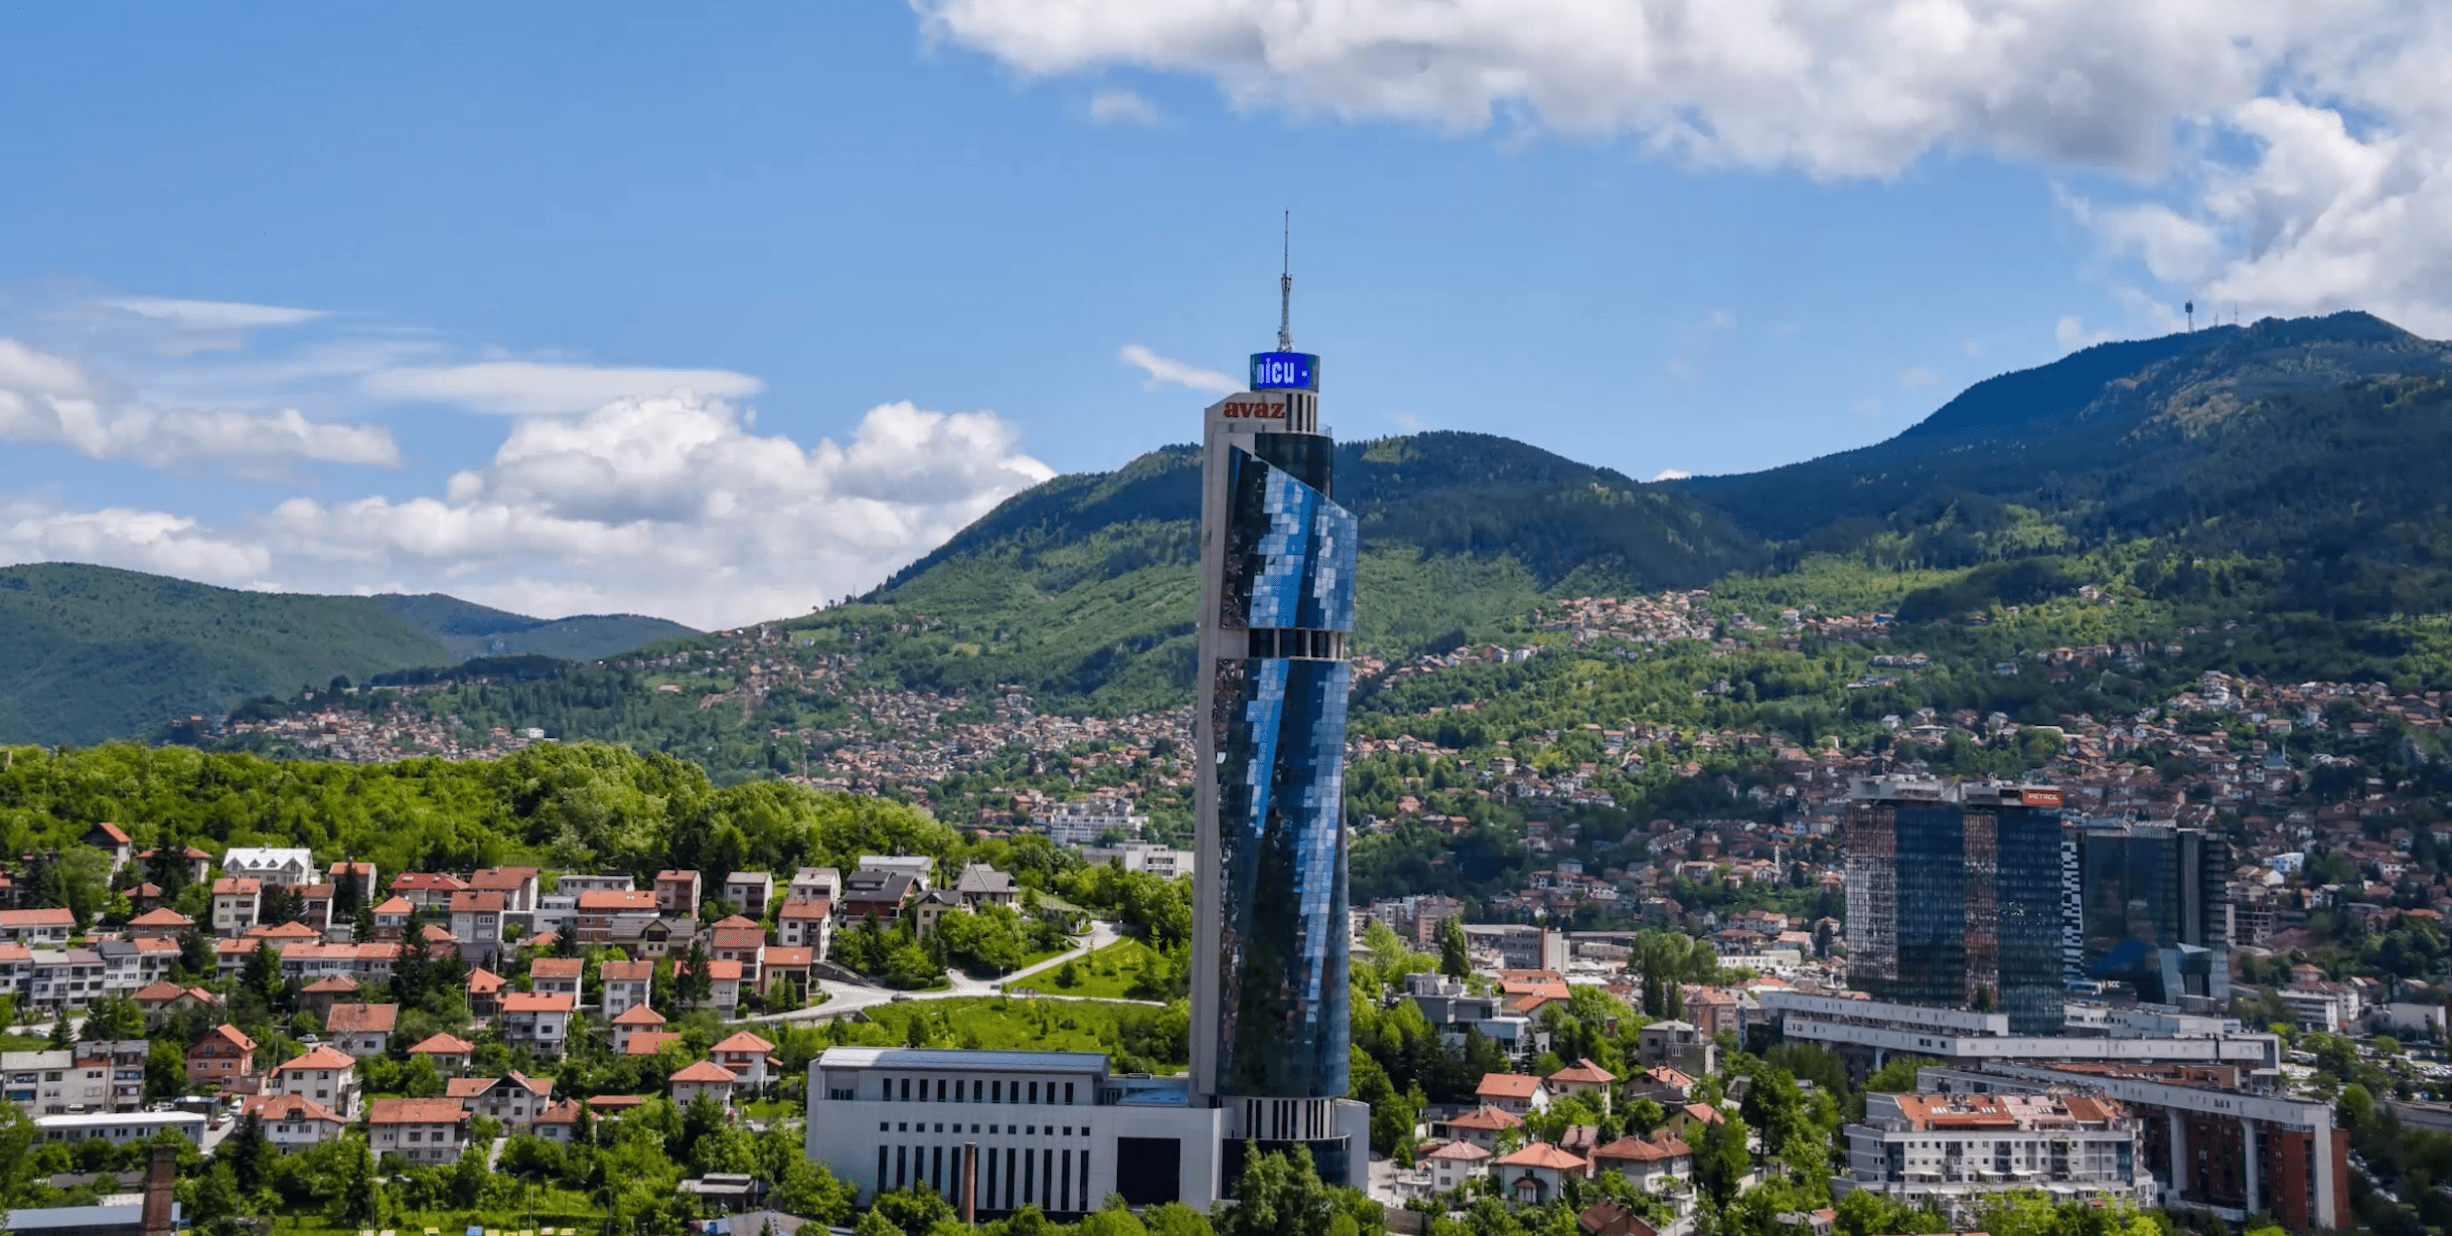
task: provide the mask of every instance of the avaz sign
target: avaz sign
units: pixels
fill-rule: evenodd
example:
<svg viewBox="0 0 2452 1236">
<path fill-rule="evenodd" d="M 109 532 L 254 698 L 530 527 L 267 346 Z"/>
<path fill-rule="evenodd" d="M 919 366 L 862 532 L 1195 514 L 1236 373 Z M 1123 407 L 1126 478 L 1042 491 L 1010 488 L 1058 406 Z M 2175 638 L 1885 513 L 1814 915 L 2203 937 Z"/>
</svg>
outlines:
<svg viewBox="0 0 2452 1236">
<path fill-rule="evenodd" d="M 1285 389 L 1317 391 L 1319 384 L 1319 359 L 1318 355 L 1295 352 L 1268 352 L 1252 355 L 1250 361 L 1250 387 L 1254 390 Z"/>
</svg>

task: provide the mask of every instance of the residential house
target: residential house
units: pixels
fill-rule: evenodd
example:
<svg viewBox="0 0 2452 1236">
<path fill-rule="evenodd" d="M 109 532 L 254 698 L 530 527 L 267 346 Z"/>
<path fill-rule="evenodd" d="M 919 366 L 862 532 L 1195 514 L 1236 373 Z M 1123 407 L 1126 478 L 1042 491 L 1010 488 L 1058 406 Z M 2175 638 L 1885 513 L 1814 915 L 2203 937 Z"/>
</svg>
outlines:
<svg viewBox="0 0 2452 1236">
<path fill-rule="evenodd" d="M 1481 1103 L 1519 1116 L 1547 1109 L 1551 1097 L 1541 1079 L 1527 1075 L 1493 1073 L 1484 1075 L 1476 1091 L 1477 1100 Z"/>
<path fill-rule="evenodd" d="M 204 883 L 210 872 L 213 855 L 192 845 L 183 845 L 175 854 L 175 861 L 184 864 L 188 884 Z M 135 859 L 149 873 L 155 870 L 155 863 L 163 858 L 160 849 L 149 849 L 135 855 Z"/>
<path fill-rule="evenodd" d="M 30 1117 L 63 1114 L 86 1110 L 83 1080 L 75 1076 L 75 1057 L 69 1049 L 0 1052 L 0 1095 Z"/>
<path fill-rule="evenodd" d="M 189 1049 L 187 1055 L 187 1076 L 190 1084 L 200 1086 L 227 1086 L 252 1076 L 256 1042 L 232 1026 L 224 1024 L 210 1030 Z"/>
<path fill-rule="evenodd" d="M 385 1054 L 400 1011 L 399 1004 L 335 1003 L 326 1022 L 326 1032 L 335 1047 L 354 1058 L 363 1059 Z"/>
<path fill-rule="evenodd" d="M 670 1093 L 675 1104 L 684 1107 L 702 1097 L 711 1099 L 726 1109 L 730 1108 L 736 1077 L 731 1071 L 710 1061 L 700 1061 L 674 1073 L 669 1080 Z"/>
<path fill-rule="evenodd" d="M 1612 1111 L 1612 1096 L 1618 1077 L 1586 1058 L 1580 1058 L 1577 1062 L 1550 1075 L 1542 1083 L 1552 1095 L 1574 1095 L 1588 1099 L 1602 1114 Z"/>
<path fill-rule="evenodd" d="M 462 1102 L 472 1115 L 481 1115 L 518 1128 L 528 1127 L 542 1114 L 550 1101 L 553 1083 L 551 1078 L 531 1078 L 514 1070 L 501 1078 L 451 1078 L 447 1084 L 447 1096 Z"/>
<path fill-rule="evenodd" d="M 710 1059 L 732 1073 L 738 1085 L 749 1090 L 764 1089 L 781 1065 L 770 1056 L 775 1044 L 745 1029 L 717 1043 L 710 1050 Z"/>
<path fill-rule="evenodd" d="M 637 1034 L 645 1032 L 659 1032 L 668 1020 L 643 1003 L 632 1006 L 610 1020 L 613 1048 L 617 1054 L 627 1054 L 631 1042 Z"/>
<path fill-rule="evenodd" d="M 794 1000 L 805 1000 L 811 988 L 813 966 L 815 959 L 814 949 L 803 947 L 768 946 L 764 952 L 762 965 L 763 981 L 760 991 L 773 991 L 780 988 L 789 992 Z"/>
<path fill-rule="evenodd" d="M 420 908 L 406 897 L 394 894 L 372 908 L 373 928 L 373 939 L 379 941 L 398 941 L 404 937 L 410 914 Z"/>
<path fill-rule="evenodd" d="M 839 895 L 841 884 L 840 872 L 834 867 L 801 867 L 797 871 L 790 885 L 790 896 L 796 899 L 822 899 L 830 901 Z"/>
<path fill-rule="evenodd" d="M 507 898 L 500 891 L 471 889 L 453 893 L 449 900 L 450 936 L 460 955 L 472 964 L 490 966 L 495 964 L 501 950 Z"/>
<path fill-rule="evenodd" d="M 361 994 L 358 983 L 348 978 L 335 975 L 319 979 L 301 989 L 297 999 L 299 1010 L 313 1014 L 320 1020 L 328 1017 L 333 1006 L 345 1002 L 356 1002 Z"/>
<path fill-rule="evenodd" d="M 983 863 L 966 864 L 958 876 L 953 890 L 965 908 L 975 911 L 985 905 L 1014 906 L 1018 900 L 1020 889 L 1015 877 Z"/>
<path fill-rule="evenodd" d="M 499 893 L 503 898 L 503 911 L 514 916 L 525 916 L 533 913 L 539 906 L 540 871 L 532 867 L 499 867 L 472 872 L 467 883 L 471 891 Z"/>
<path fill-rule="evenodd" d="M 131 919 L 128 925 L 132 932 L 152 934 L 175 935 L 181 934 L 194 927 L 194 920 L 168 907 L 161 907 L 146 912 Z"/>
<path fill-rule="evenodd" d="M 468 1116 L 460 1100 L 449 1098 L 409 1099 L 403 1098 L 378 1098 L 370 1101 L 369 1141 L 376 1156 L 397 1154 L 412 1164 L 456 1164 L 466 1144 Z"/>
<path fill-rule="evenodd" d="M 116 823 L 102 822 L 91 826 L 81 838 L 84 844 L 102 850 L 110 859 L 110 874 L 114 876 L 133 859 L 133 847 L 130 836 Z"/>
<path fill-rule="evenodd" d="M 354 885 L 353 894 L 358 905 L 371 905 L 378 893 L 377 870 L 375 863 L 342 860 L 331 863 L 327 870 L 327 879 L 335 888 L 336 896 L 342 884 Z"/>
<path fill-rule="evenodd" d="M 574 896 L 592 891 L 630 891 L 636 888 L 635 878 L 627 872 L 615 873 L 565 873 L 557 878 L 556 894 Z"/>
<path fill-rule="evenodd" d="M 527 1045 L 541 1055 L 559 1057 L 571 1032 L 577 1004 L 577 996 L 561 993 L 505 992 L 502 997 L 501 1012 L 496 1021 L 507 1043 Z"/>
<path fill-rule="evenodd" d="M 335 886 L 328 882 L 291 886 L 289 891 L 296 904 L 294 921 L 308 926 L 320 934 L 331 931 Z"/>
<path fill-rule="evenodd" d="M 737 1008 L 742 984 L 742 967 L 740 962 L 733 960 L 711 959 L 707 963 L 710 986 L 710 995 L 697 1007 L 714 1008 L 729 1012 Z M 686 973 L 688 966 L 684 963 L 675 967 L 677 974 Z"/>
<path fill-rule="evenodd" d="M 754 989 L 758 981 L 765 944 L 765 933 L 753 922 L 734 915 L 714 925 L 710 933 L 710 956 L 716 960 L 739 963 L 741 981 Z"/>
<path fill-rule="evenodd" d="M 469 1068 L 473 1058 L 474 1044 L 446 1032 L 439 1032 L 405 1050 L 411 1059 L 422 1058 L 429 1060 L 438 1075 L 448 1078 Z"/>
<path fill-rule="evenodd" d="M 264 1093 L 268 1095 L 293 1095 L 309 1100 L 344 1119 L 353 1119 L 357 1111 L 360 1089 L 355 1059 L 327 1045 L 318 1045 L 302 1055 L 274 1067 L 266 1078 Z"/>
<path fill-rule="evenodd" d="M 725 878 L 723 897 L 742 914 L 754 917 L 762 917 L 773 898 L 775 877 L 769 872 L 733 872 Z"/>
<path fill-rule="evenodd" d="M 282 886 L 310 883 L 315 877 L 316 867 L 309 849 L 280 847 L 232 847 L 224 852 L 219 864 L 226 876 L 253 878 L 261 884 Z"/>
<path fill-rule="evenodd" d="M 605 961 L 600 967 L 601 1005 L 603 1015 L 608 1019 L 614 1018 L 631 1008 L 648 1004 L 651 998 L 654 962 L 645 960 L 632 961 Z"/>
<path fill-rule="evenodd" d="M 581 958 L 538 957 L 530 965 L 530 990 L 535 993 L 566 994 L 576 999 L 581 993 L 585 960 Z"/>
<path fill-rule="evenodd" d="M 795 895 L 785 901 L 777 914 L 776 942 L 784 946 L 812 948 L 818 957 L 823 956 L 830 937 L 833 906 L 831 900 L 825 897 L 803 897 Z"/>
<path fill-rule="evenodd" d="M 550 1103 L 535 1119 L 533 1131 L 537 1137 L 567 1146 L 574 1138 L 585 1108 L 578 1100 L 565 1099 Z"/>
<path fill-rule="evenodd" d="M 617 943 L 617 925 L 625 923 L 643 924 L 657 919 L 663 911 L 660 895 L 633 890 L 603 890 L 582 893 L 578 896 L 574 922 L 575 939 L 580 943 Z"/>
<path fill-rule="evenodd" d="M 638 1030 L 630 1034 L 621 1047 L 622 1054 L 629 1056 L 653 1056 L 661 1052 L 666 1046 L 679 1041 L 681 1037 L 678 1032 Z"/>
<path fill-rule="evenodd" d="M 1468 1141 L 1447 1141 L 1439 1144 L 1420 1156 L 1420 1160 L 1430 1173 L 1432 1190 L 1441 1193 L 1449 1192 L 1469 1181 L 1486 1176 L 1492 1153 L 1489 1149 Z"/>
<path fill-rule="evenodd" d="M 23 973 L 27 976 L 21 988 L 24 1004 L 47 1013 L 83 1010 L 106 993 L 106 963 L 101 953 L 91 948 L 48 949 L 28 949 Z"/>
<path fill-rule="evenodd" d="M 132 999 L 144 1013 L 148 1030 L 160 1030 L 175 1014 L 192 1007 L 218 1007 L 220 998 L 202 987 L 183 988 L 166 981 L 150 985 L 134 993 Z"/>
<path fill-rule="evenodd" d="M 1717 1072 L 1717 1045 L 1709 1035 L 1701 1033 L 1693 1024 L 1680 1020 L 1658 1021 L 1642 1027 L 1638 1030 L 1638 1052 L 1641 1063 L 1647 1066 L 1666 1064 L 1689 1076 L 1709 1076 Z"/>
<path fill-rule="evenodd" d="M 468 890 L 468 884 L 457 877 L 445 873 L 403 873 L 390 882 L 388 889 L 393 895 L 406 899 L 418 908 L 429 911 L 447 910 L 452 893 Z"/>
<path fill-rule="evenodd" d="M 499 1015 L 503 995 L 507 986 L 505 978 L 482 967 L 472 967 L 467 980 L 467 998 L 470 1015 L 474 1018 L 489 1019 Z"/>
<path fill-rule="evenodd" d="M 1502 1134 L 1522 1127 L 1522 1120 L 1503 1109 L 1485 1104 L 1473 1110 L 1433 1123 L 1434 1133 L 1452 1140 L 1466 1142 L 1494 1152 Z"/>
<path fill-rule="evenodd" d="M 32 909 L 0 910 L 0 942 L 13 942 L 31 946 L 67 944 L 74 927 L 74 918 L 70 909 L 54 907 Z"/>
<path fill-rule="evenodd" d="M 656 874 L 652 901 L 661 914 L 696 919 L 702 897 L 702 877 L 698 871 L 666 870 Z"/>
<path fill-rule="evenodd" d="M 236 936 L 257 925 L 261 903 L 262 881 L 252 877 L 227 876 L 214 882 L 211 892 L 211 923 L 214 934 L 225 936 Z"/>
<path fill-rule="evenodd" d="M 1593 1172 L 1618 1171 L 1628 1183 L 1641 1191 L 1670 1198 L 1677 1216 L 1682 1219 L 1691 1213 L 1694 1205 L 1692 1152 L 1690 1146 L 1678 1137 L 1665 1135 L 1655 1139 L 1633 1136 L 1621 1137 L 1591 1152 Z"/>
<path fill-rule="evenodd" d="M 914 855 L 894 856 L 862 855 L 857 863 L 860 869 L 900 873 L 909 876 L 915 884 L 914 893 L 924 891 L 933 885 L 936 861 L 930 857 Z"/>
<path fill-rule="evenodd" d="M 948 913 L 961 911 L 961 902 L 952 892 L 939 888 L 924 893 L 914 902 L 912 908 L 917 936 L 924 940 L 933 933 L 940 918 Z"/>
<path fill-rule="evenodd" d="M 1559 1196 L 1567 1176 L 1587 1176 L 1590 1164 L 1584 1158 L 1545 1142 L 1536 1141 L 1494 1160 L 1491 1169 L 1491 1178 L 1504 1196 L 1520 1205 L 1539 1205 Z"/>
<path fill-rule="evenodd" d="M 906 873 L 863 868 L 851 873 L 839 903 L 844 919 L 881 920 L 890 921 L 899 917 L 905 904 L 916 894 L 917 882 Z"/>
<path fill-rule="evenodd" d="M 658 918 L 651 914 L 644 917 L 624 917 L 613 921 L 609 943 L 631 957 L 651 960 L 686 954 L 689 943 L 697 937 L 697 926 L 694 920 L 681 918 Z"/>
<path fill-rule="evenodd" d="M 242 1114 L 257 1116 L 265 1138 L 282 1153 L 294 1152 L 339 1139 L 347 1131 L 348 1121 L 340 1115 L 308 1098 L 291 1092 L 250 1096 L 243 1099 Z"/>
<path fill-rule="evenodd" d="M 145 1107 L 145 1072 L 152 1045 L 147 1039 L 111 1041 L 99 1040 L 82 1042 L 74 1049 L 79 1069 L 85 1071 L 90 1080 L 97 1069 L 101 1071 L 106 1089 L 103 1104 L 98 1110 L 112 1112 L 137 1112 Z"/>
</svg>

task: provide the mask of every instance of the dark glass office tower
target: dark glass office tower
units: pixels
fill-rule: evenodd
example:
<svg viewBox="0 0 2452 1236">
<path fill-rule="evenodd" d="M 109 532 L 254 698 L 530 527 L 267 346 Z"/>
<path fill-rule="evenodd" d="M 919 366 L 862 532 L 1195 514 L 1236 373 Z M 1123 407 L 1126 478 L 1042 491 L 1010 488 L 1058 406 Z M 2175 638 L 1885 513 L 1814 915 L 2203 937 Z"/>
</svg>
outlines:
<svg viewBox="0 0 2452 1236">
<path fill-rule="evenodd" d="M 1881 999 L 1935 1006 L 2005 1012 L 2013 1034 L 2058 1034 L 2064 1017 L 2062 946 L 2062 858 L 2059 792 L 2046 786 L 1945 783 L 1928 777 L 1861 778 L 1854 788 L 1844 836 L 1849 978 L 1851 985 Z"/>
<path fill-rule="evenodd" d="M 2078 932 L 2081 950 L 2075 982 L 2123 985 L 2141 1001 L 2178 1005 L 2191 996 L 2227 1005 L 2227 883 L 2232 864 L 2229 843 L 2202 830 L 2165 823 L 2091 825 L 2071 831 L 2076 853 Z"/>
<path fill-rule="evenodd" d="M 1347 845 L 1341 810 L 1348 671 L 1345 646 L 1353 627 L 1356 519 L 1333 498 L 1333 443 L 1317 426 L 1317 357 L 1284 351 L 1253 357 L 1254 390 L 1219 401 L 1206 415 L 1202 537 L 1204 596 L 1200 630 L 1196 903 L 1192 997 L 1192 1072 L 1195 1100 L 1225 1108 L 1223 1180 L 1237 1180 L 1246 1142 L 1268 1150 L 1307 1146 L 1323 1179 L 1347 1180 L 1368 1149 L 1348 1143 L 1335 1102 L 1348 1087 Z"/>
</svg>

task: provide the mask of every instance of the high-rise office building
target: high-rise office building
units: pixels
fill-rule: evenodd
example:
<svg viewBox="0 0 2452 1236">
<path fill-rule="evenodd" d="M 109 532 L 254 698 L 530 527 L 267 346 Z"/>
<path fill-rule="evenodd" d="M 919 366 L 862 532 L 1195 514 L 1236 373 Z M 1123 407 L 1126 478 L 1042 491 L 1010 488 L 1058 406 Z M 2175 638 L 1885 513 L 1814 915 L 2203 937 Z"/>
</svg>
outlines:
<svg viewBox="0 0 2452 1236">
<path fill-rule="evenodd" d="M 2064 905 L 2069 909 L 2064 935 L 2071 942 L 2065 979 L 2072 987 L 2115 986 L 2145 1002 L 2180 1005 L 2202 998 L 2217 1008 L 2227 1006 L 2228 882 L 2232 864 L 2229 842 L 2204 831 L 2167 822 L 2091 824 L 2068 830 L 2064 839 Z"/>
<path fill-rule="evenodd" d="M 2056 1034 L 2063 1024 L 2061 793 L 2055 788 L 2017 784 L 1944 782 L 1930 777 L 1890 776 L 1856 780 L 1844 832 L 1849 984 L 1880 999 L 1941 1007 L 2004 1012 L 2015 1034 Z"/>
<path fill-rule="evenodd" d="M 950 1200 L 966 1218 L 989 1219 L 1033 1206 L 1069 1221 L 1116 1193 L 1135 1206 L 1180 1201 L 1204 1210 L 1234 1190 L 1250 1152 L 1307 1150 L 1322 1179 L 1358 1188 L 1367 1186 L 1369 1106 L 1346 1098 L 1349 1059 L 1346 840 L 1341 809 L 1348 670 L 1345 645 L 1353 628 L 1356 518 L 1332 499 L 1333 444 L 1318 426 L 1318 357 L 1294 352 L 1282 322 L 1278 350 L 1251 357 L 1251 388 L 1213 404 L 1205 414 L 1197 740 L 1199 756 L 1190 1066 L 1188 1076 L 1114 1075 L 1100 1053 L 830 1047 L 809 1069 L 806 1155 L 856 1186 L 864 1203 L 889 1190 L 927 1188 Z"/>
<path fill-rule="evenodd" d="M 1198 767 L 1191 1063 L 1194 1100 L 1224 1111 L 1222 1179 L 1238 1179 L 1247 1142 L 1265 1151 L 1306 1147 L 1325 1180 L 1359 1179 L 1367 1164 L 1367 1108 L 1341 1100 L 1348 1088 L 1347 840 L 1341 810 L 1349 668 L 1346 645 L 1353 628 L 1357 520 L 1333 499 L 1333 442 L 1318 425 L 1318 357 L 1294 352 L 1282 331 L 1279 351 L 1252 357 L 1252 390 L 1220 400 L 1205 413 L 1201 555 L 1203 582 L 1195 727 Z"/>
</svg>

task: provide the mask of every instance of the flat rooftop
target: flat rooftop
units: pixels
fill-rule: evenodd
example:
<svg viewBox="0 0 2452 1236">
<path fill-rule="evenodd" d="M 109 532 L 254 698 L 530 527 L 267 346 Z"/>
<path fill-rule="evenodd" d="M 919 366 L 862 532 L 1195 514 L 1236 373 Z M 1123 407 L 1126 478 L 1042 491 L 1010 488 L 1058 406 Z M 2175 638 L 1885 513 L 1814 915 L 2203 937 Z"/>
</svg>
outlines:
<svg viewBox="0 0 2452 1236">
<path fill-rule="evenodd" d="M 888 1048 L 838 1046 L 829 1048 L 818 1057 L 818 1067 L 830 1069 L 882 1068 L 897 1069 L 1029 1072 L 1104 1073 L 1110 1061 L 1105 1053 L 1040 1051 Z"/>
</svg>

